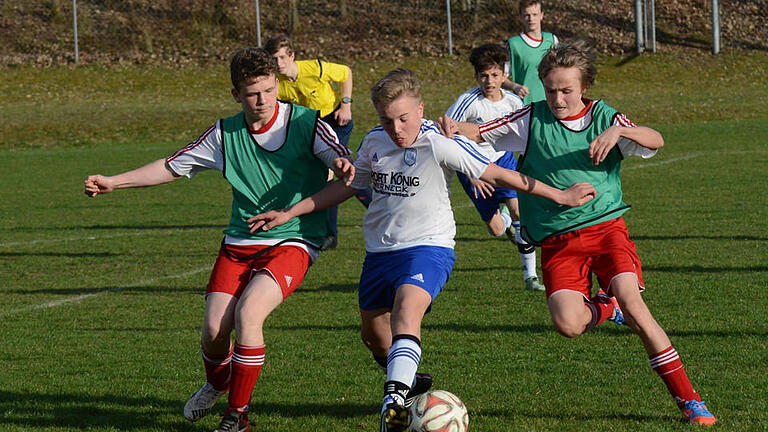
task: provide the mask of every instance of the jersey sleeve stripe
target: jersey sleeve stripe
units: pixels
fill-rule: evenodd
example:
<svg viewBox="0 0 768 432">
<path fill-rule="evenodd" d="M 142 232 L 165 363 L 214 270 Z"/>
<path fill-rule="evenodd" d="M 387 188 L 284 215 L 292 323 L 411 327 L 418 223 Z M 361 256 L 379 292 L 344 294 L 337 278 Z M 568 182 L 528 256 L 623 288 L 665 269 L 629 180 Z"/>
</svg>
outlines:
<svg viewBox="0 0 768 432">
<path fill-rule="evenodd" d="M 190 143 L 186 146 L 178 150 L 166 159 L 167 162 L 170 162 L 187 152 L 192 150 L 203 142 L 216 128 L 218 122 L 211 126 L 204 132 L 194 141 Z"/>
<path fill-rule="evenodd" d="M 453 140 L 458 143 L 460 147 L 473 157 L 478 160 L 487 164 L 489 164 L 490 160 L 484 156 L 468 141 L 463 139 L 458 136 L 454 136 Z"/>
<path fill-rule="evenodd" d="M 480 90 L 478 87 L 470 92 L 465 93 L 461 98 L 461 102 L 455 106 L 455 108 L 452 113 L 448 114 L 448 116 L 455 120 L 460 121 L 464 120 L 467 109 L 479 98 Z"/>
<path fill-rule="evenodd" d="M 503 116 L 487 122 L 479 124 L 479 130 L 481 134 L 491 131 L 507 124 L 512 123 L 525 116 L 529 114 L 533 106 L 529 104 L 518 110 Z"/>
<path fill-rule="evenodd" d="M 623 113 L 619 113 L 616 117 L 616 120 L 619 125 L 626 127 L 636 127 L 636 124 L 634 123 L 626 117 Z"/>
<path fill-rule="evenodd" d="M 325 123 L 317 122 L 316 125 L 316 132 L 320 139 L 336 152 L 340 156 L 346 156 L 350 154 L 349 149 L 344 146 L 340 143 L 333 136 L 328 130 L 329 126 Z"/>
</svg>

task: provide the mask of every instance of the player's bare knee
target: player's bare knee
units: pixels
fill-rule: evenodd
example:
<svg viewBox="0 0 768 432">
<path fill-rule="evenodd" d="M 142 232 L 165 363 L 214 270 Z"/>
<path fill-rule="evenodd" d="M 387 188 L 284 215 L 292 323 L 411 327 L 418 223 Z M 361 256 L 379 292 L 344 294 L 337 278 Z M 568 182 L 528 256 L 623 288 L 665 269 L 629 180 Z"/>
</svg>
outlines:
<svg viewBox="0 0 768 432">
<path fill-rule="evenodd" d="M 553 317 L 552 321 L 554 325 L 557 332 L 563 336 L 569 338 L 574 338 L 579 336 L 585 332 L 585 326 L 576 322 L 575 320 L 571 320 Z"/>
</svg>

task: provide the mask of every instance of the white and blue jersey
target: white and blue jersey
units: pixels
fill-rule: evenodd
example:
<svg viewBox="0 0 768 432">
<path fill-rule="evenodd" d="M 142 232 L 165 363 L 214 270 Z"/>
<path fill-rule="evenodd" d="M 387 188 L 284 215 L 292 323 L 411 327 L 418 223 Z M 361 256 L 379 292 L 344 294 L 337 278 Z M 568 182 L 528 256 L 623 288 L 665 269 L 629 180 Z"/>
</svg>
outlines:
<svg viewBox="0 0 768 432">
<path fill-rule="evenodd" d="M 515 111 L 523 107 L 523 100 L 515 94 L 506 90 L 502 90 L 502 99 L 498 101 L 491 101 L 484 96 L 479 86 L 471 89 L 460 95 L 454 104 L 447 110 L 445 115 L 453 119 L 458 122 L 468 122 L 478 124 L 494 119 Z M 490 145 L 486 143 L 478 143 L 477 146 L 484 155 L 493 162 L 497 161 L 504 153 L 496 150 Z"/>
<path fill-rule="evenodd" d="M 360 189 L 370 186 L 373 192 L 372 200 L 364 217 L 363 228 L 367 251 L 359 286 L 359 305 L 362 310 L 391 309 L 397 289 L 402 284 L 416 285 L 427 291 L 434 301 L 448 279 L 453 266 L 455 225 L 450 202 L 450 185 L 454 171 L 460 171 L 473 178 L 479 178 L 491 162 L 475 147 L 475 143 L 460 136 L 450 139 L 442 135 L 432 121 L 422 120 L 421 130 L 415 142 L 407 148 L 398 147 L 379 125 L 366 135 L 358 151 L 355 162 L 356 174 L 351 186 Z"/>
<path fill-rule="evenodd" d="M 468 122 L 478 124 L 497 118 L 518 110 L 523 107 L 523 100 L 515 94 L 506 90 L 502 90 L 502 98 L 498 101 L 491 101 L 484 96 L 480 87 L 475 87 L 462 94 L 446 112 L 447 116 L 459 122 Z M 476 198 L 473 187 L 468 178 L 458 172 L 458 178 L 467 195 L 471 199 L 482 219 L 487 222 L 497 213 L 500 200 L 507 198 L 517 198 L 517 191 L 513 189 L 498 187 L 494 189 L 494 193 L 489 198 Z M 489 143 L 479 143 L 477 148 L 492 161 L 503 168 L 517 170 L 517 164 L 513 153 L 495 150 Z"/>
<path fill-rule="evenodd" d="M 386 252 L 416 246 L 434 246 L 454 248 L 455 225 L 450 202 L 450 184 L 454 172 L 459 171 L 475 179 L 480 177 L 490 162 L 477 148 L 474 142 L 460 136 L 450 139 L 442 135 L 432 121 L 422 120 L 421 131 L 413 144 L 407 148 L 398 147 L 380 126 L 373 129 L 365 137 L 358 151 L 355 163 L 356 174 L 351 186 L 360 190 L 369 186 L 373 189 L 372 199 L 362 223 L 367 252 Z"/>
</svg>

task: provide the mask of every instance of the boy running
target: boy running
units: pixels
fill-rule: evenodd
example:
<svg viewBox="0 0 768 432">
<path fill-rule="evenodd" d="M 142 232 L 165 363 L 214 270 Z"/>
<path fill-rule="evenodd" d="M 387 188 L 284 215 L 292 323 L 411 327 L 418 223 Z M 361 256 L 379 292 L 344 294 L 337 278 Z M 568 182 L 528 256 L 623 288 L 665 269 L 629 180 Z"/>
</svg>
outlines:
<svg viewBox="0 0 768 432">
<path fill-rule="evenodd" d="M 325 214 L 321 212 L 306 215 L 270 232 L 250 232 L 247 221 L 254 214 L 291 205 L 324 188 L 329 167 L 340 177 L 354 175 L 354 169 L 348 158 L 349 150 L 339 143 L 333 130 L 318 118 L 318 111 L 277 101 L 278 84 L 276 62 L 270 54 L 259 48 L 247 48 L 237 52 L 231 62 L 232 97 L 243 109 L 234 116 L 217 121 L 196 140 L 165 159 L 161 159 L 137 169 L 113 176 L 91 175 L 85 181 L 85 193 L 91 197 L 125 188 L 152 186 L 172 181 L 184 176 L 191 178 L 201 171 L 212 169 L 221 171 L 231 186 L 233 195 L 231 218 L 208 284 L 201 342 L 207 381 L 189 400 L 184 407 L 184 416 L 191 421 L 196 421 L 208 414 L 220 396 L 229 391 L 227 410 L 215 432 L 247 432 L 250 428 L 247 415 L 252 392 L 265 359 L 265 346 L 262 328 L 266 317 L 298 287 L 315 258 L 326 234 Z M 233 329 L 236 333 L 234 348 L 230 339 Z"/>
<path fill-rule="evenodd" d="M 541 101 L 545 99 L 544 88 L 538 75 L 538 66 L 541 59 L 550 48 L 558 43 L 558 38 L 551 33 L 542 31 L 541 24 L 544 15 L 542 11 L 542 0 L 522 0 L 519 7 L 521 20 L 523 25 L 524 31 L 518 35 L 512 37 L 507 40 L 506 45 L 510 55 L 510 62 L 509 79 L 505 81 L 504 87 L 510 89 L 523 99 L 525 104 L 536 101 Z"/>
<path fill-rule="evenodd" d="M 494 44 L 486 44 L 472 50 L 469 59 L 474 68 L 477 86 L 462 94 L 445 114 L 457 122 L 480 123 L 519 110 L 523 105 L 522 98 L 501 88 L 506 76 L 504 68 L 509 58 L 507 51 L 501 46 Z M 457 171 L 457 176 L 467 195 L 472 201 L 482 220 L 486 223 L 489 233 L 497 237 L 507 234 L 509 240 L 517 246 L 524 272 L 524 288 L 534 291 L 544 291 L 544 286 L 539 282 L 536 271 L 536 259 L 535 248 L 521 238 L 517 194 L 516 190 L 502 187 L 495 188 L 480 180 L 472 180 L 462 173 Z M 486 144 L 480 144 L 476 147 L 490 160 L 498 166 L 512 170 L 517 170 L 517 162 L 513 152 L 499 152 Z M 499 212 L 500 204 L 506 206 Z"/>
<path fill-rule="evenodd" d="M 373 186 L 373 199 L 363 221 L 366 254 L 359 285 L 359 304 L 362 322 L 362 340 L 387 373 L 381 415 L 380 431 L 406 431 L 410 422 L 406 401 L 427 388 L 415 386 L 421 355 L 421 324 L 423 317 L 447 281 L 453 266 L 455 225 L 450 204 L 450 182 L 454 171 L 460 171 L 475 179 L 480 178 L 494 186 L 512 187 L 554 201 L 559 205 L 576 206 L 592 199 L 594 190 L 591 185 L 581 183 L 564 190 L 552 188 L 519 173 L 498 167 L 477 151 L 473 144 L 462 138 L 449 139 L 440 134 L 433 122 L 422 118 L 424 108 L 418 79 L 410 70 L 398 69 L 388 73 L 371 88 L 371 97 L 382 124 L 369 132 L 361 144 L 355 164 L 355 180 L 349 185 L 337 181 L 311 197 L 283 210 L 270 212 L 251 218 L 253 232 L 273 229 L 295 217 L 337 204 L 353 196 L 357 189 Z"/>
<path fill-rule="evenodd" d="M 569 44 L 562 43 L 550 49 L 539 65 L 539 75 L 546 90 L 546 102 L 535 102 L 518 111 L 479 125 L 467 123 L 458 124 L 449 118 L 440 119 L 440 125 L 448 134 L 459 132 L 471 138 L 492 143 L 496 149 L 522 153 L 518 171 L 556 187 L 576 181 L 593 183 L 598 191 L 595 199 L 578 208 L 558 207 L 537 197 L 520 195 L 522 233 L 532 243 L 541 244 L 543 275 L 551 318 L 557 331 L 567 337 L 577 337 L 606 320 L 625 321 L 640 338 L 650 359 L 651 366 L 662 379 L 688 422 L 711 426 L 716 420 L 691 385 L 678 354 L 664 331 L 655 320 L 641 297 L 644 287 L 640 260 L 621 215 L 630 208 L 622 200 L 620 176 L 621 160 L 632 155 L 650 158 L 664 145 L 663 137 L 653 129 L 637 126 L 623 115 L 600 100 L 589 100 L 582 96 L 594 82 L 597 71 L 594 65 L 595 53 L 584 41 Z M 592 273 L 597 276 L 600 289 L 592 293 Z"/>
</svg>

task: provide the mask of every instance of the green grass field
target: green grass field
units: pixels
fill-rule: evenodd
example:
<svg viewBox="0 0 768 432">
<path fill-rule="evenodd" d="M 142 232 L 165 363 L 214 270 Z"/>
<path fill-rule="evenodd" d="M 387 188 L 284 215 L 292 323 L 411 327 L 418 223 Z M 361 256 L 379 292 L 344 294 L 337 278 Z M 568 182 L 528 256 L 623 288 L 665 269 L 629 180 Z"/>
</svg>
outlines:
<svg viewBox="0 0 768 432">
<path fill-rule="evenodd" d="M 98 68 L 0 69 L 0 133 L 0 281 L 0 431 L 211 431 L 219 422 L 216 414 L 190 425 L 180 416 L 183 404 L 204 378 L 199 352 L 204 289 L 229 213 L 230 191 L 220 174 L 213 172 L 155 188 L 124 191 L 90 200 L 82 194 L 82 181 L 89 173 L 115 174 L 164 156 L 191 141 L 216 119 L 234 113 L 225 69 Z M 635 121 L 659 129 L 667 144 L 653 160 L 627 159 L 623 177 L 626 201 L 635 207 L 625 217 L 644 264 L 647 303 L 681 355 L 690 378 L 719 420 L 714 430 L 768 430 L 768 156 L 768 92 L 765 88 L 767 54 L 676 57 L 665 55 L 602 59 L 598 83 L 589 95 L 603 97 Z M 524 291 L 518 253 L 508 242 L 489 238 L 467 198 L 460 191 L 453 196 L 457 227 L 456 263 L 451 279 L 424 322 L 422 370 L 434 373 L 437 387 L 458 394 L 468 406 L 472 431 L 671 431 L 696 429 L 683 422 L 661 381 L 651 369 L 639 340 L 626 329 L 607 322 L 579 339 L 564 339 L 552 329 L 543 294 Z M 376 431 L 383 378 L 359 339 L 356 285 L 363 257 L 360 204 L 348 202 L 340 208 L 340 247 L 320 256 L 302 286 L 266 323 L 267 362 L 253 395 L 251 420 L 255 431 Z M 420 61 L 406 61 L 424 80 L 428 117 L 438 116 L 472 81 L 465 59 Z M 356 64 L 354 147 L 376 120 L 366 96 L 367 87 L 394 64 Z"/>
</svg>

